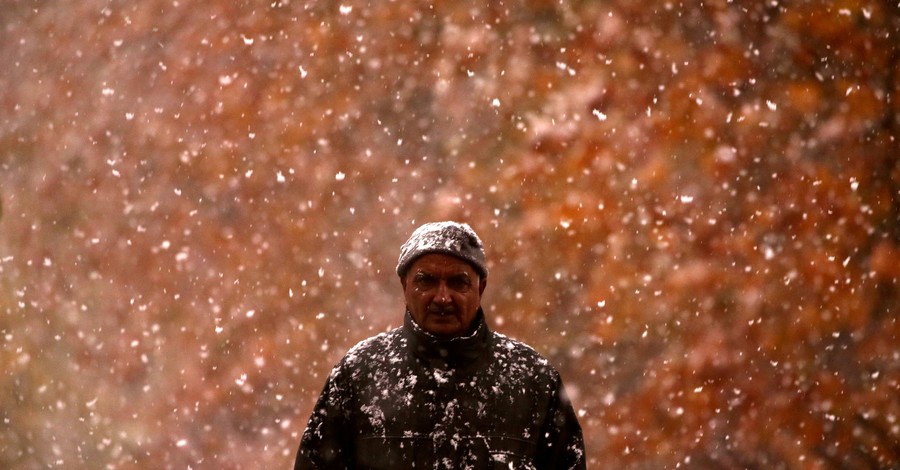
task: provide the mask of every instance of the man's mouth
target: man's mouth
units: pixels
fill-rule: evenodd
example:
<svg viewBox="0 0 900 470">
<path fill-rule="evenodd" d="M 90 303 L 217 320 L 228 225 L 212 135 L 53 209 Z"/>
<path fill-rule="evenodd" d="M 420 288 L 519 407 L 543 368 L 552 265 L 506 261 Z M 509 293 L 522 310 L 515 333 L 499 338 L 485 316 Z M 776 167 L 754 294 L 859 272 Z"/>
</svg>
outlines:
<svg viewBox="0 0 900 470">
<path fill-rule="evenodd" d="M 436 307 L 430 307 L 426 310 L 431 314 L 443 317 L 448 316 L 455 315 L 457 309 L 450 307 L 446 308 Z"/>
</svg>

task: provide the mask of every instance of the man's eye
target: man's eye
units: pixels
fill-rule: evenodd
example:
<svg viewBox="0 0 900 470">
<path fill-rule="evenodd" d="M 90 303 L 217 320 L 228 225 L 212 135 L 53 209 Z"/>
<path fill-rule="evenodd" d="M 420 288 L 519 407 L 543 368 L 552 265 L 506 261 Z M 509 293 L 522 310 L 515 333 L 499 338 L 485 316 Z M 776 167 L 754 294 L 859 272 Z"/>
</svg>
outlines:
<svg viewBox="0 0 900 470">
<path fill-rule="evenodd" d="M 449 287 L 455 290 L 463 291 L 467 289 L 472 285 L 468 277 L 453 277 L 448 282 Z"/>
<path fill-rule="evenodd" d="M 417 285 L 425 287 L 431 286 L 435 284 L 437 279 L 432 276 L 424 275 L 419 274 L 415 276 L 414 280 Z"/>
</svg>

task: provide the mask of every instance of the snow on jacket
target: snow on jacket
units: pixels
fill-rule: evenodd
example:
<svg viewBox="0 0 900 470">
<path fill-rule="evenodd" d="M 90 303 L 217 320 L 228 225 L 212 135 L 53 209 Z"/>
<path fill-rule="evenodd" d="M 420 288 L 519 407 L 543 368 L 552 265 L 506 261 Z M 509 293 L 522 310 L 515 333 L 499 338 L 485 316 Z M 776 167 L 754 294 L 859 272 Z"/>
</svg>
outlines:
<svg viewBox="0 0 900 470">
<path fill-rule="evenodd" d="M 316 405 L 302 438 L 294 469 L 466 469 L 585 469 L 582 432 L 557 371 L 530 347 L 489 330 L 479 309 L 476 331 L 469 337 L 440 339 L 420 329 L 407 312 L 403 326 L 363 341 L 351 349 L 333 370 Z"/>
</svg>

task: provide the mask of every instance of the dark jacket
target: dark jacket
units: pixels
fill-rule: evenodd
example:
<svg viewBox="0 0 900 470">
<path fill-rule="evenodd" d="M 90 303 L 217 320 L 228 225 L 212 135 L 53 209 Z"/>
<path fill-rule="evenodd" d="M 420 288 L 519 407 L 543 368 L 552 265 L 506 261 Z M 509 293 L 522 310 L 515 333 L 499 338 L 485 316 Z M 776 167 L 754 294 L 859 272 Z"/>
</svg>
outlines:
<svg viewBox="0 0 900 470">
<path fill-rule="evenodd" d="M 420 329 L 407 312 L 403 326 L 363 341 L 349 351 L 331 373 L 304 432 L 294 469 L 402 469 L 411 468 L 494 469 L 585 469 L 585 459 L 582 432 L 557 371 L 532 348 L 488 329 L 480 310 L 475 332 L 469 337 L 442 340 Z"/>
</svg>

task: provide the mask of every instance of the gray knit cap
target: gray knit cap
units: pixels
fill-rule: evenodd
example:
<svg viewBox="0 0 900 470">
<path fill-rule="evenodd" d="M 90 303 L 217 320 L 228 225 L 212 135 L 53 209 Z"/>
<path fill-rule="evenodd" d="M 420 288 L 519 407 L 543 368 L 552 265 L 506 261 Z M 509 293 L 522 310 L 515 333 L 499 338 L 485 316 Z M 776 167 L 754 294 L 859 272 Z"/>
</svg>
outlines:
<svg viewBox="0 0 900 470">
<path fill-rule="evenodd" d="M 441 253 L 457 257 L 470 263 L 482 278 L 486 278 L 488 274 L 483 243 L 471 227 L 467 224 L 450 221 L 425 223 L 415 230 L 407 241 L 402 245 L 396 270 L 398 275 L 403 277 L 410 266 L 420 256 L 431 253 Z"/>
</svg>

